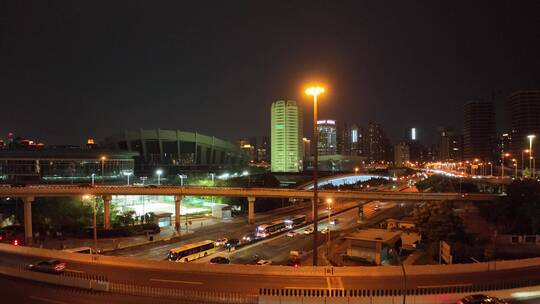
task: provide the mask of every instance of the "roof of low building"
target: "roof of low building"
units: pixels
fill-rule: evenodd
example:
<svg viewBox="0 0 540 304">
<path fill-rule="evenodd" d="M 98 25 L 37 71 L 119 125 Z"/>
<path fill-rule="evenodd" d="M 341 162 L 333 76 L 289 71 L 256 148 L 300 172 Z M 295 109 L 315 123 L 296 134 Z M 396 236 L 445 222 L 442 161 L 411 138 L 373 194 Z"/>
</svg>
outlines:
<svg viewBox="0 0 540 304">
<path fill-rule="evenodd" d="M 384 229 L 375 229 L 371 228 L 369 229 L 364 229 L 353 233 L 346 237 L 346 239 L 357 240 L 369 241 L 380 242 L 385 242 L 393 240 L 395 238 L 400 236 L 402 232 L 398 231 L 391 231 Z"/>
</svg>

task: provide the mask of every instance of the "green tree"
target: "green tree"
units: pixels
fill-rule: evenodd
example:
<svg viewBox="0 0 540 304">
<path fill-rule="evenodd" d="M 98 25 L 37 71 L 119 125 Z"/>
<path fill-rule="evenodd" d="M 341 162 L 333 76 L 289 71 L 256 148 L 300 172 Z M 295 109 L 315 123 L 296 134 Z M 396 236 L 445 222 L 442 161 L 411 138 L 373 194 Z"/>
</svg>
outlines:
<svg viewBox="0 0 540 304">
<path fill-rule="evenodd" d="M 540 234 L 540 184 L 533 180 L 525 180 L 523 181 L 515 181 L 507 187 L 507 196 L 498 199 L 492 202 L 477 202 L 476 204 L 480 211 L 480 214 L 489 222 L 497 226 L 499 230 L 503 233 L 532 234 Z"/>
<path fill-rule="evenodd" d="M 121 227 L 131 226 L 135 224 L 135 211 L 133 210 L 127 210 L 117 215 L 117 222 Z"/>
<path fill-rule="evenodd" d="M 531 176 L 531 172 L 530 168 L 526 167 L 523 171 L 523 176 L 525 177 L 529 177 Z"/>
<path fill-rule="evenodd" d="M 465 231 L 463 222 L 460 217 L 455 214 L 453 208 L 453 203 L 448 201 L 443 202 L 430 202 L 417 206 L 413 212 L 413 217 L 416 225 L 424 237 L 431 242 L 436 242 L 442 240 L 447 240 L 463 242 L 467 242 L 467 237 Z"/>
<path fill-rule="evenodd" d="M 81 230 L 83 228 L 91 225 L 92 221 L 93 209 L 91 204 L 82 201 L 81 199 L 72 197 L 39 197 L 41 198 L 36 198 L 32 206 L 33 210 L 33 219 L 36 230 L 44 232 L 48 231 L 52 232 L 57 231 L 61 231 L 65 233 L 74 233 Z"/>
</svg>

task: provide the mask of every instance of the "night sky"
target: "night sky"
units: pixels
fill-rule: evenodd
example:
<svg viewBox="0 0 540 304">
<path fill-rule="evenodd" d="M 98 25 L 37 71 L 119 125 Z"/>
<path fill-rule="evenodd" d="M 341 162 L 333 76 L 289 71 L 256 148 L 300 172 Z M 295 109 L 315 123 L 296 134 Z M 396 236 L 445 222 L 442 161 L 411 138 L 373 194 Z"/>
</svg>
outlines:
<svg viewBox="0 0 540 304">
<path fill-rule="evenodd" d="M 320 102 L 319 117 L 367 125 L 368 120 L 380 122 L 393 141 L 403 138 L 407 126 L 418 126 L 420 141 L 434 141 L 437 127 L 443 125 L 461 128 L 463 103 L 469 99 L 497 97 L 501 114 L 504 109 L 504 97 L 514 90 L 522 88 L 540 88 L 540 1 L 363 1 L 190 1 L 20 1 L 0 0 L 0 135 L 9 131 L 51 144 L 82 144 L 87 136 L 102 138 L 130 128 L 178 128 L 234 140 L 243 137 L 269 134 L 270 104 L 277 99 L 293 99 L 305 104 L 305 134 L 309 134 L 312 109 L 310 100 L 302 94 L 303 84 L 318 79 L 328 84 L 328 92 Z M 505 123 L 502 113 L 497 121 Z"/>
</svg>

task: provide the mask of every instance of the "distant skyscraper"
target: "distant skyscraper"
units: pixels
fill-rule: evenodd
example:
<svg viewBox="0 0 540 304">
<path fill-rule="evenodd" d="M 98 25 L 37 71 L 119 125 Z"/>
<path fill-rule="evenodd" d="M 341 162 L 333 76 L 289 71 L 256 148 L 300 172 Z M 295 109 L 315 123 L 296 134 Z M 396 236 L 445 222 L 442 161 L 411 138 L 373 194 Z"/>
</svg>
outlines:
<svg viewBox="0 0 540 304">
<path fill-rule="evenodd" d="M 306 138 L 303 138 L 303 157 L 306 161 L 311 155 L 311 140 Z"/>
<path fill-rule="evenodd" d="M 512 153 L 516 156 L 520 155 L 522 150 L 529 148 L 529 142 L 526 135 L 535 134 L 536 138 L 534 142 L 533 152 L 536 159 L 540 158 L 540 90 L 522 90 L 515 92 L 508 97 L 510 115 L 511 136 L 512 140 L 511 147 Z"/>
<path fill-rule="evenodd" d="M 462 141 L 460 133 L 448 128 L 441 127 L 439 130 L 439 160 L 447 162 L 460 161 L 462 160 Z"/>
<path fill-rule="evenodd" d="M 270 139 L 268 136 L 264 136 L 261 138 L 261 142 L 257 147 L 257 161 L 260 162 L 265 162 L 269 163 L 270 161 Z"/>
<path fill-rule="evenodd" d="M 359 156 L 363 155 L 362 152 L 362 137 L 363 133 L 361 128 L 354 124 L 343 123 L 338 125 L 337 134 L 337 154 Z"/>
<path fill-rule="evenodd" d="M 405 138 L 406 138 L 408 142 L 414 141 L 418 140 L 418 129 L 416 127 L 412 127 L 407 129 L 407 134 Z"/>
<path fill-rule="evenodd" d="M 402 167 L 407 166 L 410 159 L 410 150 L 409 145 L 405 142 L 404 141 L 399 143 L 394 146 L 394 165 L 398 167 Z"/>
<path fill-rule="evenodd" d="M 247 156 L 249 161 L 252 162 L 256 161 L 256 156 L 257 158 L 255 146 L 250 143 L 250 140 L 244 139 L 240 139 L 239 142 L 239 146 L 242 150 Z"/>
<path fill-rule="evenodd" d="M 393 161 L 394 156 L 392 152 L 392 148 L 389 141 L 386 137 L 382 128 L 379 124 L 369 121 L 368 127 L 364 136 L 364 148 L 365 156 L 371 161 L 382 161 L 384 160 Z"/>
<path fill-rule="evenodd" d="M 302 113 L 296 101 L 292 101 L 278 100 L 271 104 L 271 168 L 272 172 L 299 172 L 302 168 Z"/>
<path fill-rule="evenodd" d="M 319 155 L 332 155 L 337 154 L 337 135 L 336 124 L 335 120 L 317 120 L 318 140 L 318 149 Z"/>
<path fill-rule="evenodd" d="M 488 101 L 475 100 L 465 103 L 464 112 L 463 146 L 465 160 L 472 160 L 476 158 L 483 160 L 492 160 L 495 141 L 495 113 L 494 102 Z"/>
</svg>

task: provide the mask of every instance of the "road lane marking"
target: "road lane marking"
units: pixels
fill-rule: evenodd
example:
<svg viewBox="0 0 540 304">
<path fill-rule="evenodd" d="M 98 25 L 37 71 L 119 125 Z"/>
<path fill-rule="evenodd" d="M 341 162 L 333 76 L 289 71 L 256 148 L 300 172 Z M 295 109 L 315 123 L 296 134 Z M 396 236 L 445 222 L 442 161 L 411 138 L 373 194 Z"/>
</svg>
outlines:
<svg viewBox="0 0 540 304">
<path fill-rule="evenodd" d="M 181 284 L 185 284 L 200 285 L 204 284 L 203 282 L 191 281 L 185 281 L 175 280 L 159 279 L 155 279 L 151 278 L 150 281 L 161 282 L 176 283 Z"/>
<path fill-rule="evenodd" d="M 34 300 L 36 300 L 48 303 L 63 304 L 68 304 L 65 302 L 59 301 L 45 298 L 34 296 L 29 296 L 29 299 Z"/>
</svg>

